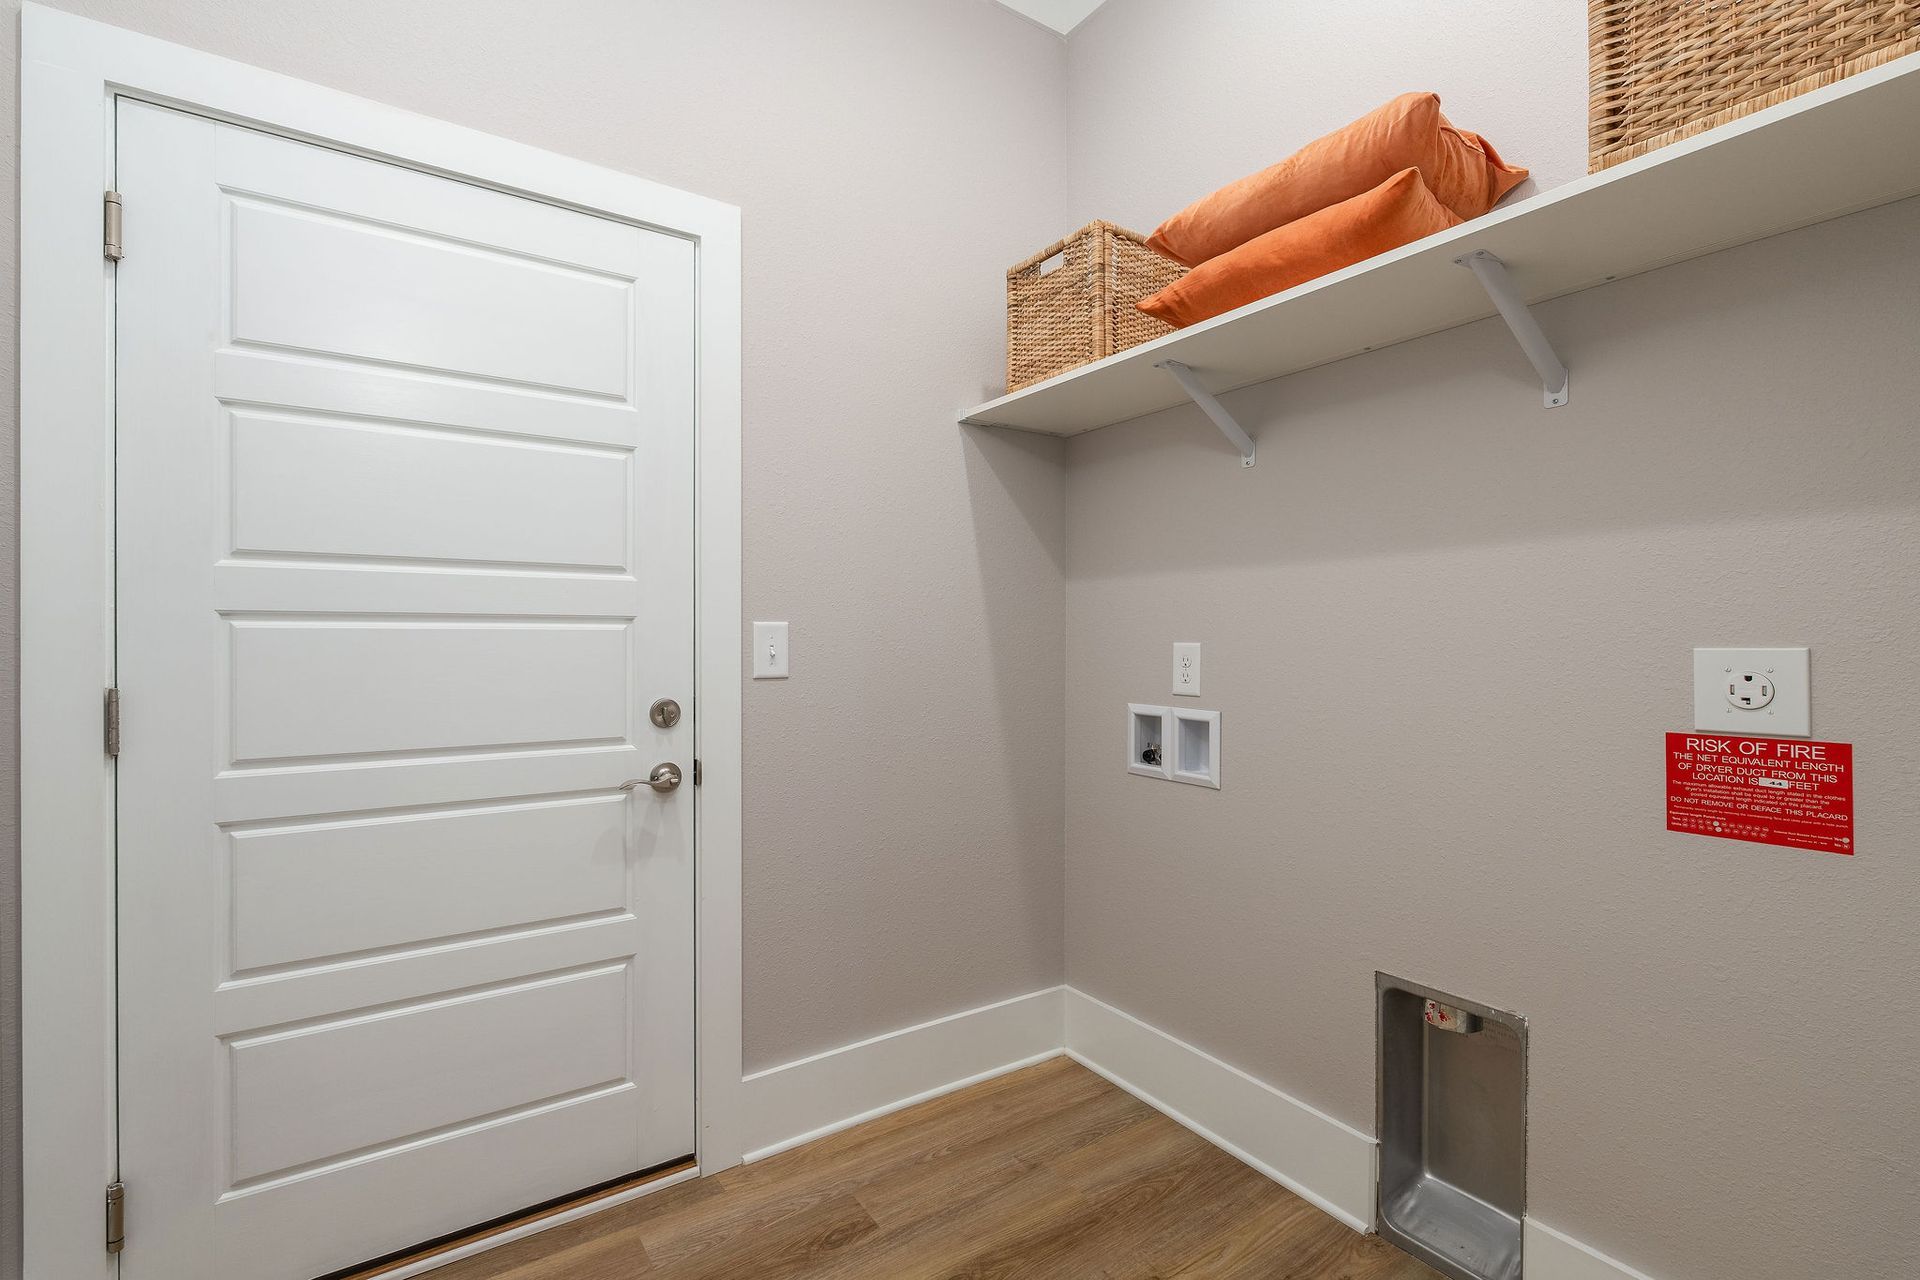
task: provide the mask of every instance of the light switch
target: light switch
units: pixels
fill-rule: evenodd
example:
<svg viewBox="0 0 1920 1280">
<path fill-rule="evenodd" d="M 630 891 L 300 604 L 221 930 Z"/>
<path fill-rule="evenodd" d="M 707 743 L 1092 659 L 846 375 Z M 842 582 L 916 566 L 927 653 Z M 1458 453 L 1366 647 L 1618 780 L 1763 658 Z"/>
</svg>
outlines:
<svg viewBox="0 0 1920 1280">
<path fill-rule="evenodd" d="M 1179 696 L 1200 697 L 1201 655 L 1201 645 L 1197 642 L 1178 642 L 1173 645 L 1172 693 Z"/>
<path fill-rule="evenodd" d="M 789 674 L 789 625 L 786 621 L 768 622 L 753 622 L 753 679 L 786 679 Z"/>
</svg>

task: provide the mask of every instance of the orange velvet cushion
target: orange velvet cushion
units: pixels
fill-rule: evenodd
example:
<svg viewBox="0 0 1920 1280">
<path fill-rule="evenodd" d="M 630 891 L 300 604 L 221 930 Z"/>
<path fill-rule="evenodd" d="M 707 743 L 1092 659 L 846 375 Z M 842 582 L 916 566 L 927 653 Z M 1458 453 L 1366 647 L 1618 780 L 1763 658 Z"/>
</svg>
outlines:
<svg viewBox="0 0 1920 1280">
<path fill-rule="evenodd" d="M 1136 304 L 1139 309 L 1178 328 L 1188 326 L 1460 224 L 1463 220 L 1434 197 L 1417 169 L 1406 168 L 1367 193 L 1315 212 L 1266 233 L 1237 248 L 1200 264 L 1178 281 Z"/>
<path fill-rule="evenodd" d="M 1402 169 L 1418 168 L 1436 199 L 1463 219 L 1479 217 L 1529 174 L 1526 169 L 1507 165 L 1482 137 L 1453 127 L 1440 112 L 1439 98 L 1433 93 L 1408 93 L 1302 149 L 1288 159 L 1223 188 L 1165 221 L 1148 241 L 1151 249 L 1193 267 L 1295 220 L 1371 190 Z"/>
</svg>

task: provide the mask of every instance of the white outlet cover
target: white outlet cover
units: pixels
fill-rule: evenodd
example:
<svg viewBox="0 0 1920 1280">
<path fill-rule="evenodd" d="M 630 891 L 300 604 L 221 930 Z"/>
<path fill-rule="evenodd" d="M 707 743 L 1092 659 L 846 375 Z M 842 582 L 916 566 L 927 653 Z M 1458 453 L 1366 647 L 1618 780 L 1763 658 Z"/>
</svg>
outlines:
<svg viewBox="0 0 1920 1280">
<path fill-rule="evenodd" d="M 753 637 L 752 670 L 754 679 L 784 679 L 789 677 L 789 625 L 786 621 L 768 622 L 755 621 L 753 625 Z"/>
<path fill-rule="evenodd" d="M 1175 642 L 1173 646 L 1173 658 L 1171 692 L 1178 696 L 1199 697 L 1201 692 L 1201 645 L 1197 642 Z"/>
<path fill-rule="evenodd" d="M 1773 648 L 1695 648 L 1694 653 L 1695 730 L 1765 737 L 1811 737 L 1809 649 L 1802 647 Z M 1747 674 L 1772 683 L 1773 696 L 1764 705 L 1749 709 L 1737 705 L 1739 687 Z M 1730 698 L 1729 686 L 1736 687 L 1736 694 Z"/>
</svg>

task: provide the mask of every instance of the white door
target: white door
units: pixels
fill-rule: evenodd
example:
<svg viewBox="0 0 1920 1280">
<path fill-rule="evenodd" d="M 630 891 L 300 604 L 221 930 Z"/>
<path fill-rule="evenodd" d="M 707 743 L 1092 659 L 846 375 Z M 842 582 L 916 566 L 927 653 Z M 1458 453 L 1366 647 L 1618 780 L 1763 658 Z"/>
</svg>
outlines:
<svg viewBox="0 0 1920 1280">
<path fill-rule="evenodd" d="M 662 730 L 648 719 L 655 698 L 692 706 L 692 250 L 688 242 L 623 223 L 157 107 L 121 103 L 116 174 L 128 216 L 117 278 L 117 657 L 125 733 L 118 763 L 121 1175 L 128 1188 L 128 1280 L 307 1280 L 693 1151 L 692 796 L 619 787 L 669 761 L 691 773 L 692 716 Z"/>
</svg>

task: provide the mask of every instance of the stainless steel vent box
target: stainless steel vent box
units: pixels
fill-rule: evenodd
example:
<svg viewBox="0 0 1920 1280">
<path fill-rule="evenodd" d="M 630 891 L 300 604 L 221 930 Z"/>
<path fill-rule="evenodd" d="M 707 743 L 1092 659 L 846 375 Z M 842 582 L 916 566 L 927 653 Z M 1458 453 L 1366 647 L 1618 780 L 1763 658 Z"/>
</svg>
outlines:
<svg viewBox="0 0 1920 1280">
<path fill-rule="evenodd" d="M 1525 1209 L 1526 1023 L 1523 1017 L 1377 972 L 1377 1127 L 1379 1150 L 1377 1229 L 1383 1237 L 1454 1280 L 1519 1280 L 1522 1275 L 1522 1223 Z"/>
</svg>

